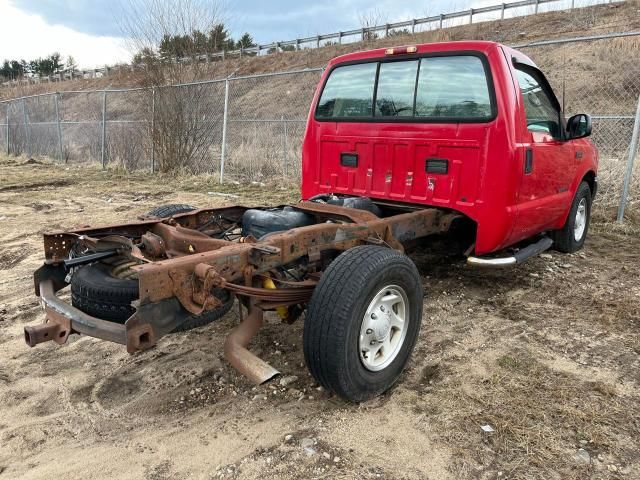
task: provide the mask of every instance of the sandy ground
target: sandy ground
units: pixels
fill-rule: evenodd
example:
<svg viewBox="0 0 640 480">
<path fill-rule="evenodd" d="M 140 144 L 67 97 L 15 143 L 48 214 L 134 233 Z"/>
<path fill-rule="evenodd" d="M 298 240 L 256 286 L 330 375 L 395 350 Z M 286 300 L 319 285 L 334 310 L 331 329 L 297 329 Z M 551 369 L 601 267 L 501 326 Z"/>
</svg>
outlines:
<svg viewBox="0 0 640 480">
<path fill-rule="evenodd" d="M 253 387 L 224 361 L 220 352 L 225 333 L 238 321 L 236 309 L 212 326 L 163 338 L 154 350 L 131 356 L 120 346 L 79 336 L 63 347 L 47 343 L 30 350 L 21 339 L 24 325 L 43 319 L 32 286 L 32 272 L 42 263 L 41 234 L 48 229 L 126 220 L 160 204 L 183 202 L 205 207 L 228 203 L 267 204 L 295 200 L 295 190 L 287 187 L 218 187 L 211 178 L 148 177 L 50 166 L 13 159 L 0 162 L 0 479 L 40 479 L 141 478 L 157 480 L 191 478 L 503 479 L 640 479 L 640 238 L 635 230 L 619 231 L 608 224 L 595 222 L 585 250 L 571 256 L 552 252 L 513 270 L 489 272 L 469 269 L 459 260 L 423 251 L 412 255 L 424 277 L 425 302 L 422 332 L 410 364 L 395 388 L 378 399 L 359 405 L 348 404 L 319 389 L 305 369 L 301 344 L 303 321 L 289 327 L 271 319 L 252 347 L 293 382 Z M 237 200 L 208 194 L 215 191 L 240 195 Z M 483 433 L 482 425 L 491 425 L 495 433 Z"/>
</svg>

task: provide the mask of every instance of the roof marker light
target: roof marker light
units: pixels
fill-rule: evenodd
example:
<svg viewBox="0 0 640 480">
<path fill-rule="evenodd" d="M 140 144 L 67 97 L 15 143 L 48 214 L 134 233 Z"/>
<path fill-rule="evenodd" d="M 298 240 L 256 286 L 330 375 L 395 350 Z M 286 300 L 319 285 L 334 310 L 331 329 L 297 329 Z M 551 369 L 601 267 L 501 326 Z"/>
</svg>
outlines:
<svg viewBox="0 0 640 480">
<path fill-rule="evenodd" d="M 390 48 L 386 49 L 385 54 L 388 55 L 409 54 L 416 53 L 417 51 L 417 47 L 415 46 L 406 46 L 404 47 L 398 47 Z"/>
</svg>

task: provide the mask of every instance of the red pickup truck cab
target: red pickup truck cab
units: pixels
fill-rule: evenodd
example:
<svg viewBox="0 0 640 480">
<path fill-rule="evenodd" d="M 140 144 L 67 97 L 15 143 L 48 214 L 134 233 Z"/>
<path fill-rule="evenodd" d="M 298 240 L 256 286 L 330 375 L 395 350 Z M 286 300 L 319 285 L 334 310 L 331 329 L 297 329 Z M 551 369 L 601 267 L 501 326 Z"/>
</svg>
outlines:
<svg viewBox="0 0 640 480">
<path fill-rule="evenodd" d="M 476 227 L 474 254 L 480 257 L 548 231 L 556 249 L 569 252 L 582 248 L 587 233 L 592 201 L 597 189 L 598 153 L 590 139 L 591 121 L 588 115 L 579 114 L 566 121 L 559 103 L 544 75 L 526 55 L 506 46 L 488 41 L 463 41 L 373 50 L 340 56 L 330 62 L 319 83 L 309 115 L 303 148 L 301 196 L 306 199 L 323 194 L 366 196 L 378 202 L 431 206 L 460 212 L 473 221 Z M 484 260 L 473 257 L 479 265 Z"/>
</svg>

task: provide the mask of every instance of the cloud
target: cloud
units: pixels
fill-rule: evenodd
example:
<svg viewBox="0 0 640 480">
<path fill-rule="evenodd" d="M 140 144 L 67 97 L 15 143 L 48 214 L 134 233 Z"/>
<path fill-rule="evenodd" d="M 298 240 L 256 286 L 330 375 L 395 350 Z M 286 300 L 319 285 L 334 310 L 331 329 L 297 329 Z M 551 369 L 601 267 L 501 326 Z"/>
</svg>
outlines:
<svg viewBox="0 0 640 480">
<path fill-rule="evenodd" d="M 80 68 L 94 68 L 121 62 L 126 62 L 130 59 L 130 55 L 125 48 L 123 40 L 117 37 L 90 35 L 59 24 L 49 24 L 39 15 L 24 12 L 11 4 L 9 0 L 0 0 L 0 17 L 2 24 L 0 31 L 0 59 L 32 59 L 45 56 L 57 51 L 64 57 L 73 56 Z"/>
</svg>

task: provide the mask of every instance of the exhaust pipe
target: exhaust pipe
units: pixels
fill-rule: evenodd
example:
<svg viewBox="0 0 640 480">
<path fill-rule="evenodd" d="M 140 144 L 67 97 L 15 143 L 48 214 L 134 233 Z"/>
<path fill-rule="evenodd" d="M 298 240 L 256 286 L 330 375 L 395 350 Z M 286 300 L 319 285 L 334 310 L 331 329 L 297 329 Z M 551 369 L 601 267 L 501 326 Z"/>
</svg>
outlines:
<svg viewBox="0 0 640 480">
<path fill-rule="evenodd" d="M 256 385 L 263 384 L 279 375 L 281 373 L 246 349 L 252 338 L 257 334 L 263 323 L 263 311 L 255 306 L 252 306 L 249 313 L 241 323 L 232 330 L 225 341 L 224 348 L 224 353 L 225 357 L 234 368 Z"/>
</svg>

